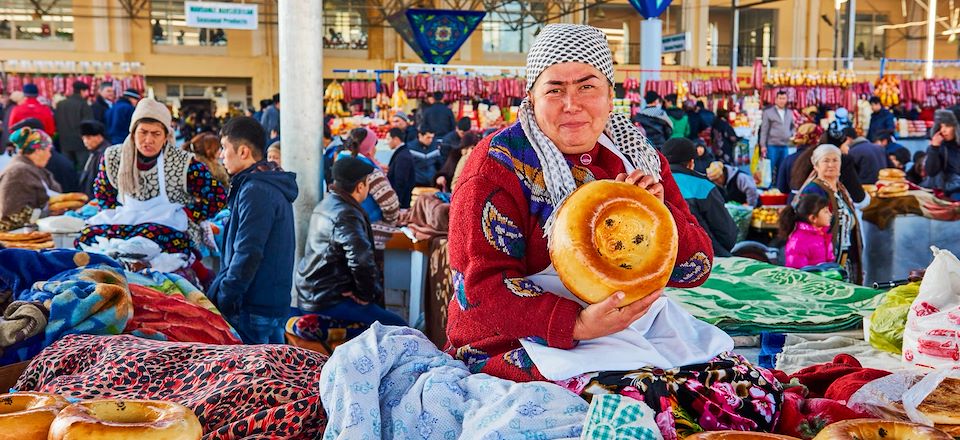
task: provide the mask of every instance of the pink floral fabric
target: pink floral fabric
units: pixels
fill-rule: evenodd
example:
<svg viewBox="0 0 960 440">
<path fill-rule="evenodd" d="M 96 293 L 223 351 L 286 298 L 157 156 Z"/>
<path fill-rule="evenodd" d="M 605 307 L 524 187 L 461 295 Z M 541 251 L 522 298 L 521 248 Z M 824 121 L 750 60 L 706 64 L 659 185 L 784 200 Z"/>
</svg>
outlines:
<svg viewBox="0 0 960 440">
<path fill-rule="evenodd" d="M 594 395 L 609 394 L 621 394 L 644 402 L 656 412 L 655 420 L 665 440 L 676 440 L 698 432 L 725 430 L 758 431 L 771 432 L 778 421 L 783 395 L 782 387 L 769 370 L 755 367 L 739 355 L 727 352 L 707 363 L 672 369 L 647 368 L 636 370 L 589 373 L 558 383 L 589 401 Z"/>
</svg>

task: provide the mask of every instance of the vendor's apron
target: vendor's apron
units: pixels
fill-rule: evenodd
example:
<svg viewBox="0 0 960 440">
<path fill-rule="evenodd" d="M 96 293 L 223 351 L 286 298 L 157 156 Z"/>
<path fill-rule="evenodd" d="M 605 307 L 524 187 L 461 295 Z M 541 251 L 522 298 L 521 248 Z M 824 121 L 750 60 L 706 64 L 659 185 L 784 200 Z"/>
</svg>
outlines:
<svg viewBox="0 0 960 440">
<path fill-rule="evenodd" d="M 655 301 L 644 315 L 624 330 L 608 336 L 579 342 L 573 349 L 560 349 L 551 347 L 526 339 L 519 340 L 542 375 L 550 380 L 564 380 L 584 373 L 602 371 L 629 371 L 651 366 L 665 369 L 706 362 L 724 352 L 733 351 L 734 345 L 732 338 L 717 327 L 697 319 L 675 302 L 664 296 Z M 547 269 L 527 278 L 549 292 L 587 306 L 564 286 L 551 263 Z M 621 157 L 629 173 L 634 169 L 608 138 L 602 136 L 599 143 Z"/>
<path fill-rule="evenodd" d="M 159 192 L 159 196 L 143 201 L 120 193 L 120 206 L 115 209 L 106 209 L 85 221 L 91 225 L 107 224 L 112 225 L 136 225 L 148 223 L 160 224 L 181 232 L 186 232 L 188 225 L 188 219 L 182 204 L 170 202 L 166 189 L 164 162 L 164 157 L 162 152 L 158 159 L 157 165 Z"/>
<path fill-rule="evenodd" d="M 41 179 L 41 182 L 44 187 L 46 194 L 49 198 L 60 195 L 61 193 L 51 190 L 47 184 L 43 181 Z"/>
</svg>

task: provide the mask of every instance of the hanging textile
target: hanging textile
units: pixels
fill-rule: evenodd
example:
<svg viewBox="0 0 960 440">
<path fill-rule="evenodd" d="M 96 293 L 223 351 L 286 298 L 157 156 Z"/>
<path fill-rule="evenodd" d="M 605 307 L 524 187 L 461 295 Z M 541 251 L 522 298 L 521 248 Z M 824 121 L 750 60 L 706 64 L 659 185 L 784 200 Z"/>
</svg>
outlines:
<svg viewBox="0 0 960 440">
<path fill-rule="evenodd" d="M 406 14 L 416 43 L 420 49 L 420 55 L 424 62 L 434 64 L 446 64 L 466 41 L 482 20 L 486 13 L 481 11 L 469 11 L 418 9 L 407 9 Z"/>
<path fill-rule="evenodd" d="M 427 59 L 416 40 L 411 23 L 411 22 L 403 12 L 399 12 L 387 17 L 387 20 L 412 50 L 423 60 Z"/>
</svg>

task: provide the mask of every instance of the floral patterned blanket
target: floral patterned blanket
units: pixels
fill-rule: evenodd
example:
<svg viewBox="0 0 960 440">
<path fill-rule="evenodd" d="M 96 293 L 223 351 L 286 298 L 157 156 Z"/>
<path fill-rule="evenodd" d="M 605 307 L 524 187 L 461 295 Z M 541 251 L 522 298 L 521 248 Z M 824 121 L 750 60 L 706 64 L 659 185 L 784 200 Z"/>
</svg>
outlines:
<svg viewBox="0 0 960 440">
<path fill-rule="evenodd" d="M 689 289 L 668 288 L 666 293 L 697 318 L 715 325 L 732 335 L 755 335 L 763 331 L 786 333 L 826 333 L 855 328 L 862 323 L 862 312 L 875 309 L 883 297 L 881 291 L 828 279 L 818 275 L 743 258 L 715 258 L 713 270 L 708 280 L 700 287 Z"/>
<path fill-rule="evenodd" d="M 450 439 L 465 438 L 489 440 L 530 439 L 580 439 L 588 407 L 585 400 L 560 386 L 546 382 L 517 383 L 484 374 L 472 374 L 463 363 L 440 351 L 419 331 L 405 327 L 383 326 L 376 322 L 367 331 L 336 349 L 320 375 L 320 395 L 329 419 L 323 439 Z"/>
</svg>

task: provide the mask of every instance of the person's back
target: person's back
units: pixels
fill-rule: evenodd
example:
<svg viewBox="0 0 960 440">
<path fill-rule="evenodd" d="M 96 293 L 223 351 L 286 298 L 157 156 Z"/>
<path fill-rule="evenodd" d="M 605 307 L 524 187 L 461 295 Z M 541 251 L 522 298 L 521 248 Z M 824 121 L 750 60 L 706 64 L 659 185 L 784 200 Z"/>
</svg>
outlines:
<svg viewBox="0 0 960 440">
<path fill-rule="evenodd" d="M 221 156 L 225 167 L 232 177 L 228 205 L 230 216 L 225 227 L 220 271 L 210 288 L 208 294 L 226 318 L 247 343 L 283 343 L 283 321 L 289 316 L 294 265 L 295 239 L 293 210 L 292 205 L 298 194 L 295 174 L 283 171 L 275 164 L 265 160 L 265 134 L 257 121 L 247 117 L 233 118 L 222 128 L 223 151 Z"/>
<path fill-rule="evenodd" d="M 80 133 L 80 125 L 82 121 L 93 118 L 93 111 L 82 96 L 83 92 L 90 87 L 79 81 L 73 85 L 74 94 L 59 103 L 56 108 L 55 119 L 60 135 L 60 150 L 78 167 L 83 167 L 89 154 L 83 144 Z"/>
<path fill-rule="evenodd" d="M 424 127 L 433 131 L 437 136 L 442 137 L 454 130 L 456 127 L 456 121 L 453 112 L 448 106 L 437 100 L 437 102 L 423 110 L 422 115 Z"/>
<path fill-rule="evenodd" d="M 134 104 L 130 102 L 129 98 L 121 97 L 106 113 L 108 138 L 113 145 L 122 144 L 130 132 L 130 124 L 135 108 Z"/>
<path fill-rule="evenodd" d="M 415 160 L 407 145 L 400 145 L 391 157 L 388 167 L 388 171 L 387 178 L 397 194 L 401 209 L 409 209 L 411 201 L 413 188 L 416 186 L 416 169 Z"/>
<path fill-rule="evenodd" d="M 36 93 L 32 91 L 29 94 L 25 92 L 26 98 L 11 111 L 9 125 L 11 127 L 27 119 L 34 118 L 40 121 L 43 125 L 43 130 L 53 137 L 56 132 L 56 127 L 53 112 L 49 107 L 40 103 L 36 97 Z"/>
<path fill-rule="evenodd" d="M 684 111 L 681 108 L 673 107 L 666 109 L 666 112 L 673 125 L 673 131 L 671 134 L 670 139 L 679 138 L 686 138 L 690 135 L 690 130 L 688 117 Z"/>
<path fill-rule="evenodd" d="M 638 123 L 643 127 L 650 144 L 659 150 L 669 137 L 673 135 L 673 127 L 672 122 L 664 110 L 656 107 L 647 107 L 638 112 L 634 117 L 634 121 Z"/>
<path fill-rule="evenodd" d="M 887 131 L 892 131 L 896 130 L 896 125 L 894 116 L 887 108 L 881 107 L 872 113 L 870 119 L 870 126 L 866 137 L 869 139 L 873 139 L 882 132 Z M 872 98 L 870 103 L 873 103 Z"/>
<path fill-rule="evenodd" d="M 849 151 L 849 155 L 856 165 L 858 178 L 862 184 L 873 184 L 877 182 L 880 170 L 886 167 L 887 158 L 883 149 L 879 146 L 868 141 L 864 138 L 860 137 L 853 141 Z"/>
<path fill-rule="evenodd" d="M 725 207 L 725 200 L 719 188 L 705 176 L 693 170 L 696 148 L 690 139 L 676 138 L 670 140 L 664 145 L 663 153 L 669 162 L 671 171 L 678 187 L 693 214 L 711 239 L 715 256 L 731 256 L 730 251 L 736 243 L 738 229 L 733 219 Z"/>
</svg>

